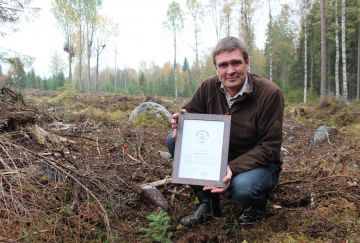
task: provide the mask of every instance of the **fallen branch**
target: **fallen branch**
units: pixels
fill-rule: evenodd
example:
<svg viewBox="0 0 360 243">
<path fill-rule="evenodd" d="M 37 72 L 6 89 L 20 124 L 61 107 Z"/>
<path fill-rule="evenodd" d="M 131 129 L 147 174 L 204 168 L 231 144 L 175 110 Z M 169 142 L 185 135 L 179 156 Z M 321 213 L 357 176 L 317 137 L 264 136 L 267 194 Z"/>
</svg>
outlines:
<svg viewBox="0 0 360 243">
<path fill-rule="evenodd" d="M 100 201 L 91 190 L 87 187 L 77 178 L 72 174 L 69 172 L 73 172 L 68 168 L 62 165 L 50 158 L 48 158 L 32 151 L 22 146 L 15 144 L 9 144 L 12 146 L 16 147 L 21 150 L 33 155 L 35 157 L 42 159 L 43 162 L 51 166 L 57 170 L 60 171 L 66 176 L 70 178 L 86 191 L 96 202 L 99 206 L 103 214 L 104 221 L 108 236 L 109 240 L 112 242 L 114 242 L 111 231 L 110 222 L 106 211 Z M 3 141 L 1 142 L 5 143 L 9 142 Z"/>
</svg>

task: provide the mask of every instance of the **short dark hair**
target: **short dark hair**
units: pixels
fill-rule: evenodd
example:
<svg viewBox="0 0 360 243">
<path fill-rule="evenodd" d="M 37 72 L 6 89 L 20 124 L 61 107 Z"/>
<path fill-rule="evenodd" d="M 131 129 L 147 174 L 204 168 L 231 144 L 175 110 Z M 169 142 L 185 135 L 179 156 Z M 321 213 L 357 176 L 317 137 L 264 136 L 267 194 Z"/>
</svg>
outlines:
<svg viewBox="0 0 360 243">
<path fill-rule="evenodd" d="M 243 56 L 246 63 L 248 63 L 249 59 L 249 56 L 246 44 L 241 40 L 235 37 L 229 36 L 231 37 L 225 37 L 219 40 L 213 51 L 213 62 L 216 67 L 216 56 L 224 52 L 230 52 L 235 50 L 238 49 L 240 50 Z"/>
</svg>

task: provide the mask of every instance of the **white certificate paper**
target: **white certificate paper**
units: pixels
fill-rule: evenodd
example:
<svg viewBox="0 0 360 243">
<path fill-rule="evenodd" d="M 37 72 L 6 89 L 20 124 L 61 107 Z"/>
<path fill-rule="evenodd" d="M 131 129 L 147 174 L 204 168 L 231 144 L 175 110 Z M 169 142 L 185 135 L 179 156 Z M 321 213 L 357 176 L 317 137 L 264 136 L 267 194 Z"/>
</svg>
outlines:
<svg viewBox="0 0 360 243">
<path fill-rule="evenodd" d="M 230 115 L 204 114 L 186 113 L 180 115 L 178 119 L 178 128 L 175 147 L 174 163 L 172 175 L 172 183 L 196 185 L 223 187 L 225 186 L 223 179 L 226 174 L 226 170 L 228 155 L 230 131 L 231 119 Z"/>
<path fill-rule="evenodd" d="M 181 148 L 179 171 L 179 177 L 188 178 L 193 178 L 205 180 L 220 180 L 220 170 L 222 155 L 223 136 L 224 126 L 224 122 L 218 121 L 188 120 L 185 120 L 183 127 L 183 136 Z"/>
</svg>

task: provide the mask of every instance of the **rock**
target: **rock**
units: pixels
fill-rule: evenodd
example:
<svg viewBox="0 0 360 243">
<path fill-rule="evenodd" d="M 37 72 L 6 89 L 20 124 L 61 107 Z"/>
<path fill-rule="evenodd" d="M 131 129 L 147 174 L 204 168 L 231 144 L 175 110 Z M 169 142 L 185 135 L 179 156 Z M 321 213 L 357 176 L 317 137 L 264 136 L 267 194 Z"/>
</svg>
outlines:
<svg viewBox="0 0 360 243">
<path fill-rule="evenodd" d="M 322 125 L 323 126 L 318 127 L 315 131 L 313 139 L 313 142 L 317 144 L 322 142 L 324 141 L 328 141 L 330 144 L 330 135 L 333 134 L 335 129 Z"/>
<path fill-rule="evenodd" d="M 169 205 L 166 199 L 163 195 L 156 187 L 152 186 L 145 186 L 147 187 L 143 187 L 140 195 L 144 198 L 146 202 L 152 205 L 154 205 L 166 211 L 169 209 Z"/>
<path fill-rule="evenodd" d="M 171 154 L 168 152 L 158 151 L 161 158 L 167 159 L 171 159 Z"/>
<path fill-rule="evenodd" d="M 172 115 L 166 108 L 159 104 L 152 102 L 144 102 L 135 108 L 132 112 L 129 118 L 129 121 L 132 121 L 137 118 L 140 114 L 145 113 L 146 113 L 149 115 L 154 117 L 154 119 L 156 119 L 160 120 L 165 118 L 170 122 Z"/>
</svg>

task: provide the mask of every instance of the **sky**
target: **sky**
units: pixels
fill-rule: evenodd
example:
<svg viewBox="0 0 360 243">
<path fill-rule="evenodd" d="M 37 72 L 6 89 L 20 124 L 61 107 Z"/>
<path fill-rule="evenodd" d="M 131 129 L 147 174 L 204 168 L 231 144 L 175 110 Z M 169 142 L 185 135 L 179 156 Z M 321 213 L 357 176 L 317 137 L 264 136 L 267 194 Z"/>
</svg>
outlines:
<svg viewBox="0 0 360 243">
<path fill-rule="evenodd" d="M 100 58 L 100 70 L 108 66 L 113 68 L 115 61 L 115 43 L 117 47 L 117 65 L 120 69 L 131 67 L 136 69 L 140 68 L 140 63 L 146 63 L 149 67 L 151 62 L 161 66 L 167 61 L 172 62 L 174 57 L 173 42 L 173 37 L 171 32 L 166 30 L 163 24 L 166 19 L 166 13 L 169 3 L 173 0 L 155 0 L 157 1 L 143 0 L 120 1 L 118 0 L 104 0 L 100 12 L 119 24 L 119 36 L 115 39 L 110 40 Z M 40 7 L 40 11 L 37 17 L 27 22 L 19 23 L 17 32 L 9 34 L 4 38 L 0 38 L 0 48 L 10 49 L 16 52 L 33 57 L 34 61 L 32 66 L 37 74 L 43 77 L 48 77 L 51 75 L 50 64 L 50 60 L 54 53 L 60 54 L 66 64 L 66 54 L 63 50 L 64 38 L 60 27 L 57 23 L 51 11 L 51 0 L 33 0 L 32 6 Z M 178 63 L 182 63 L 185 57 L 192 63 L 194 59 L 195 54 L 193 46 L 194 40 L 193 29 L 189 16 L 185 22 L 184 29 L 178 37 L 177 46 L 177 59 Z M 205 18 L 200 35 L 200 56 L 206 55 L 216 43 L 216 38 L 215 31 L 210 18 Z M 268 18 L 268 13 L 266 8 L 258 11 L 254 17 L 255 30 L 256 36 L 256 45 L 260 48 L 264 48 L 265 38 L 265 31 Z M 181 6 L 185 9 L 186 0 L 178 0 Z M 279 7 L 274 5 L 273 14 L 277 14 Z M 238 36 L 238 30 L 233 28 L 232 35 Z M 277 2 L 294 2 L 291 0 L 282 0 Z M 208 0 L 201 0 L 202 3 L 207 4 Z M 259 0 L 260 2 L 267 3 L 265 0 Z M 67 73 L 66 68 L 63 72 Z"/>
</svg>

